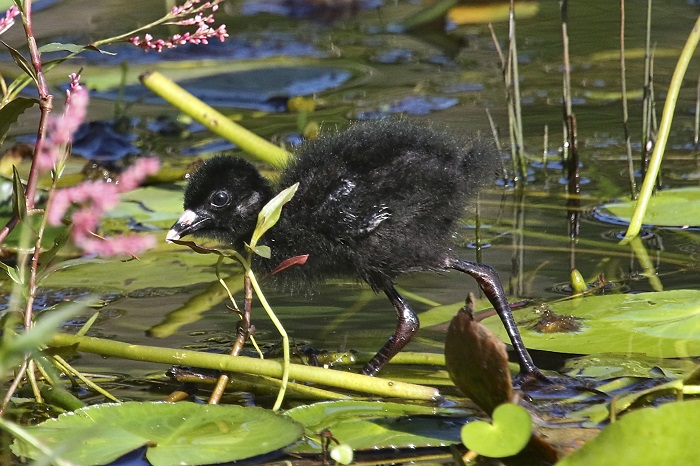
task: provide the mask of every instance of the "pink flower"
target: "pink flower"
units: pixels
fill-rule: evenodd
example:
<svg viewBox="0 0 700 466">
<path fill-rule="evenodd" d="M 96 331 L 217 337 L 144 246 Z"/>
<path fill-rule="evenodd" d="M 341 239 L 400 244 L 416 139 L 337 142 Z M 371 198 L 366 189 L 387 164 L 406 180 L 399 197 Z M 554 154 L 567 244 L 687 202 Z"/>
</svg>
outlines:
<svg viewBox="0 0 700 466">
<path fill-rule="evenodd" d="M 53 195 L 49 206 L 47 221 L 54 226 L 60 224 L 68 209 L 74 204 L 82 206 L 71 215 L 73 227 L 72 237 L 76 245 L 86 253 L 110 256 L 125 254 L 136 255 L 154 246 L 157 239 L 151 235 L 124 235 L 112 237 L 100 237 L 95 232 L 98 228 L 100 219 L 105 212 L 115 207 L 119 201 L 119 194 L 134 189 L 149 175 L 157 172 L 159 168 L 159 160 L 153 157 L 146 157 L 138 160 L 134 165 L 123 172 L 116 183 L 110 183 L 102 181 L 90 181 L 81 183 L 75 186 L 58 190 Z"/>
<path fill-rule="evenodd" d="M 85 119 L 87 115 L 87 110 L 89 99 L 88 91 L 79 84 L 80 75 L 71 74 L 71 85 L 66 94 L 66 101 L 63 115 L 59 117 L 50 117 L 47 126 L 47 136 L 37 156 L 36 162 L 38 169 L 42 172 L 47 172 L 53 169 L 58 162 L 61 156 L 65 154 L 65 147 L 71 142 L 72 136 Z"/>
<path fill-rule="evenodd" d="M 194 33 L 186 32 L 182 34 L 175 34 L 167 39 L 154 39 L 152 35 L 146 33 L 142 40 L 138 35 L 127 40 L 146 51 L 153 50 L 160 52 L 164 49 L 168 49 L 189 43 L 194 44 L 208 44 L 209 39 L 217 38 L 223 43 L 228 36 L 225 24 L 215 29 L 208 25 L 215 22 L 213 12 L 218 11 L 218 4 L 223 0 L 216 0 L 212 2 L 206 2 L 200 5 L 200 0 L 189 0 L 181 6 L 174 6 L 167 17 L 176 21 L 169 23 L 181 26 L 198 26 Z M 205 15 L 201 13 L 206 10 L 211 10 L 212 13 Z"/>
<path fill-rule="evenodd" d="M 2 34 L 8 30 L 15 23 L 14 19 L 20 12 L 17 6 L 12 5 L 5 13 L 4 18 L 0 18 L 0 34 Z"/>
</svg>

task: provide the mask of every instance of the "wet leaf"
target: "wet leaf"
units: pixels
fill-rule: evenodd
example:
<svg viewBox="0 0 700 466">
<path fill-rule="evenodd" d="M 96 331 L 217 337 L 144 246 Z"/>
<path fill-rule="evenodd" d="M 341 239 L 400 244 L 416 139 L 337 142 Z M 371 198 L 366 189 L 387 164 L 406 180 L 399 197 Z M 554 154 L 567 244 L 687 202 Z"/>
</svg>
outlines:
<svg viewBox="0 0 700 466">
<path fill-rule="evenodd" d="M 506 403 L 497 407 L 493 412 L 491 423 L 483 421 L 473 421 L 463 426 L 461 433 L 462 440 L 467 448 L 482 455 L 494 458 L 500 458 L 517 455 L 528 443 L 532 434 L 532 423 L 530 415 L 526 409 L 514 404 Z"/>
<path fill-rule="evenodd" d="M 640 353 L 648 357 L 671 358 L 694 356 L 700 355 L 700 290 L 674 290 L 670 291 L 585 297 L 572 300 L 549 304 L 549 310 L 559 315 L 571 315 L 577 318 L 580 329 L 575 331 L 542 333 L 533 328 L 533 324 L 538 321 L 542 310 L 533 308 L 517 312 L 516 319 L 527 348 L 575 354 L 608 353 Z M 508 338 L 499 319 L 491 317 L 482 322 L 503 339 Z"/>
<path fill-rule="evenodd" d="M 503 342 L 489 330 L 481 324 L 474 321 L 471 311 L 465 307 L 456 314 L 449 326 L 445 340 L 445 359 L 447 368 L 455 385 L 487 413 L 491 414 L 497 406 L 511 401 L 513 396 L 511 379 L 508 364 L 508 356 Z"/>
<path fill-rule="evenodd" d="M 682 465 L 697 464 L 698 452 L 692 445 L 696 445 L 698 440 L 697 420 L 700 416 L 700 399 L 666 404 L 659 407 L 646 408 L 628 413 L 616 422 L 605 427 L 599 435 L 569 456 L 558 462 L 556 466 L 620 466 L 648 464 L 669 465 Z"/>
<path fill-rule="evenodd" d="M 687 187 L 660 191 L 657 195 L 651 198 L 644 216 L 643 224 L 664 227 L 700 227 L 700 187 Z M 610 223 L 623 224 L 628 224 L 636 205 L 636 201 L 631 201 L 627 198 L 600 206 L 594 209 L 594 215 L 599 219 Z"/>
<path fill-rule="evenodd" d="M 65 414 L 27 429 L 30 433 L 50 447 L 60 449 L 62 455 L 77 464 L 107 464 L 127 453 L 143 447 L 147 448 L 146 457 L 151 465 L 192 464 L 216 464 L 249 458 L 278 450 L 299 439 L 303 433 L 303 427 L 290 418 L 260 408 L 229 405 L 198 405 L 191 403 L 151 403 L 127 402 L 120 404 L 108 404 L 96 405 Z M 42 456 L 33 446 L 15 441 L 12 448 L 15 453 L 34 459 Z"/>
<path fill-rule="evenodd" d="M 391 448 L 441 446 L 460 443 L 459 428 L 465 421 L 463 412 L 452 410 L 395 403 L 356 401 L 333 401 L 301 406 L 288 410 L 287 415 L 305 426 L 308 442 L 293 447 L 293 452 L 300 453 L 321 452 L 321 442 L 319 432 L 327 428 L 337 440 L 355 450 Z"/>
</svg>

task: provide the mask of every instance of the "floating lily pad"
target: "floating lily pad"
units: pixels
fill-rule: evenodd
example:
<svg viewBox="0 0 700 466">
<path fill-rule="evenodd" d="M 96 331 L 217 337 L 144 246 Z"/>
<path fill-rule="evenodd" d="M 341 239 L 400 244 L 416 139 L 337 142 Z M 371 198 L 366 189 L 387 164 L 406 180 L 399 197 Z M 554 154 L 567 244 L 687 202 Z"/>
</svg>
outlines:
<svg viewBox="0 0 700 466">
<path fill-rule="evenodd" d="M 460 443 L 460 429 L 466 420 L 463 411 L 459 417 L 455 417 L 455 410 L 450 410 L 394 403 L 346 401 L 317 403 L 298 407 L 286 412 L 290 417 L 305 426 L 309 440 L 294 447 L 293 453 L 317 453 L 321 451 L 320 437 L 317 433 L 328 428 L 337 440 L 351 446 L 354 450 L 373 449 L 442 446 Z"/>
<path fill-rule="evenodd" d="M 119 205 L 106 214 L 111 218 L 129 218 L 136 222 L 168 229 L 178 218 L 182 210 L 182 188 L 178 187 L 150 186 L 141 188 L 122 194 Z"/>
<path fill-rule="evenodd" d="M 618 421 L 605 427 L 598 436 L 555 465 L 559 466 L 622 466 L 647 464 L 682 465 L 697 464 L 698 453 L 691 445 L 697 444 L 698 436 L 696 421 L 700 415 L 700 400 L 670 403 L 657 408 L 648 408 L 637 410 L 625 415 Z"/>
<path fill-rule="evenodd" d="M 72 287 L 83 288 L 100 292 L 105 290 L 125 292 L 152 287 L 162 287 L 165 283 L 170 287 L 182 287 L 197 283 L 208 283 L 216 280 L 215 269 L 216 257 L 194 254 L 175 245 L 166 245 L 163 232 L 163 241 L 157 249 L 148 251 L 139 256 L 139 260 L 133 260 L 82 258 L 63 263 L 60 269 L 50 275 L 42 285 L 48 288 Z"/>
<path fill-rule="evenodd" d="M 700 290 L 676 290 L 663 292 L 650 292 L 635 294 L 621 294 L 573 299 L 548 305 L 551 311 L 560 315 L 573 316 L 579 319 L 580 329 L 576 331 L 543 333 L 533 329 L 541 314 L 541 309 L 534 308 L 514 313 L 527 348 L 577 354 L 604 353 L 639 353 L 650 357 L 669 358 L 695 356 L 700 355 Z M 495 316 L 482 321 L 503 339 L 507 338 L 500 320 Z"/>
<path fill-rule="evenodd" d="M 47 447 L 55 448 L 61 456 L 77 464 L 107 464 L 132 451 L 143 447 L 147 448 L 146 457 L 152 465 L 193 464 L 215 464 L 250 458 L 278 450 L 298 440 L 303 434 L 302 426 L 287 416 L 278 415 L 268 410 L 252 407 L 213 405 L 198 405 L 191 403 L 128 403 L 95 405 L 66 414 L 26 429 Z M 12 448 L 15 454 L 37 459 L 43 456 L 35 447 L 16 441 Z"/>
<path fill-rule="evenodd" d="M 690 187 L 660 191 L 658 195 L 651 198 L 643 220 L 644 225 L 662 227 L 677 228 L 700 227 L 700 187 Z M 605 204 L 594 209 L 593 214 L 599 220 L 610 223 L 628 225 L 636 205 L 636 201 L 624 200 Z"/>
<path fill-rule="evenodd" d="M 526 446 L 530 439 L 532 430 L 532 423 L 530 415 L 526 409 L 515 404 L 506 403 L 497 407 L 493 412 L 493 423 L 482 421 L 474 421 L 465 425 L 462 429 L 461 434 L 463 442 L 467 448 L 485 456 L 499 458 L 513 456 L 520 452 Z"/>
</svg>

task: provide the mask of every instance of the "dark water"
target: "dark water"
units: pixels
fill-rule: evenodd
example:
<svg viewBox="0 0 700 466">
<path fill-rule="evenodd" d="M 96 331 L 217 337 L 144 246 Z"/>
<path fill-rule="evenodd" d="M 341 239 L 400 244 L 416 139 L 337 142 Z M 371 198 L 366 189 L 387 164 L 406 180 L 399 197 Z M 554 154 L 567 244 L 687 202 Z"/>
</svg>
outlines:
<svg viewBox="0 0 700 466">
<path fill-rule="evenodd" d="M 490 110 L 506 144 L 507 115 L 498 59 L 486 25 L 468 25 L 445 32 L 439 27 L 409 34 L 393 32 L 395 24 L 421 7 L 414 2 L 395 1 L 376 9 L 314 10 L 315 19 L 293 17 L 307 12 L 291 1 L 272 4 L 230 1 L 218 19 L 227 24 L 231 38 L 226 43 L 149 55 L 127 45 L 108 47 L 117 57 L 89 53 L 51 73 L 52 84 L 65 83 L 65 75 L 84 65 L 84 82 L 95 85 L 90 116 L 94 120 L 112 119 L 119 63 L 127 62 L 126 115 L 135 120 L 136 150 L 158 154 L 166 164 L 181 166 L 207 150 L 237 152 L 195 125 L 175 136 L 152 133 L 155 116 L 177 112 L 147 97 L 135 78 L 146 69 L 157 69 L 184 82 L 190 89 L 264 137 L 291 144 L 299 140 L 299 117 L 284 110 L 287 97 L 315 95 L 322 103 L 307 118 L 320 124 L 323 130 L 344 126 L 352 119 L 397 112 L 460 133 L 490 132 L 485 110 Z M 572 83 L 583 178 L 581 204 L 584 209 L 578 241 L 569 240 L 564 175 L 560 167 L 561 125 L 561 27 L 558 2 L 540 2 L 537 15 L 517 20 L 526 147 L 532 160 L 527 185 L 521 190 L 494 186 L 482 195 L 480 240 L 487 244 L 477 258 L 497 269 L 512 300 L 524 298 L 547 299 L 562 297 L 573 266 L 591 281 L 601 274 L 623 291 L 652 291 L 651 281 L 639 275 L 641 267 L 631 250 L 616 244 L 621 227 L 600 222 L 587 212 L 598 204 L 626 194 L 627 185 L 620 102 L 609 96 L 619 91 L 617 1 L 572 2 L 569 13 Z M 88 270 L 81 280 L 56 278 L 47 288 L 71 285 L 111 296 L 93 333 L 121 341 L 158 346 L 225 349 L 236 332 L 233 315 L 220 303 L 165 338 L 153 338 L 151 330 L 192 297 L 201 294 L 216 278 L 200 260 L 190 267 L 172 267 L 176 246 L 164 246 L 143 256 L 139 266 L 110 263 L 121 287 Z M 375 351 L 394 329 L 395 315 L 386 299 L 351 281 L 324 285 L 315 296 L 291 296 L 270 292 L 270 301 L 296 344 L 309 344 L 317 349 Z M 82 43 L 115 34 L 162 14 L 163 2 L 64 1 L 37 13 L 35 26 L 40 43 L 55 41 Z M 686 1 L 654 2 L 652 36 L 657 52 L 654 77 L 659 113 L 677 56 L 700 10 Z M 692 149 L 695 84 L 700 68 L 696 52 L 678 104 L 665 162 L 665 187 L 695 186 L 698 179 L 697 152 Z M 664 289 L 697 288 L 700 244 L 694 231 L 663 230 L 646 243 Z M 468 292 L 478 290 L 471 279 L 452 273 L 411 275 L 398 280 L 399 287 L 443 305 L 462 301 Z M 627 4 L 628 89 L 640 94 L 646 2 L 635 1 Z M 82 355 L 80 369 L 134 374 L 163 373 L 162 366 Z M 474 218 L 470 213 L 456 242 L 461 257 L 476 260 Z M 259 308 L 253 316 L 259 342 L 276 343 L 275 330 Z M 410 346 L 410 350 L 441 352 L 439 333 L 427 331 Z M 640 137 L 640 98 L 630 100 L 632 142 L 638 153 Z M 549 125 L 549 165 L 541 165 L 544 125 Z M 18 132 L 33 132 L 32 114 L 22 117 Z M 261 9 L 289 11 L 292 16 L 244 13 Z M 507 36 L 507 23 L 493 24 L 502 44 Z M 124 394 L 149 397 L 138 386 L 127 386 Z M 18 29 L 6 35 L 10 44 L 19 41 Z M 156 222 L 163 237 L 170 218 Z M 413 300 L 417 312 L 429 309 L 429 304 Z M 191 280 L 181 276 L 197 269 Z M 235 85 L 243 77 L 248 86 Z"/>
</svg>

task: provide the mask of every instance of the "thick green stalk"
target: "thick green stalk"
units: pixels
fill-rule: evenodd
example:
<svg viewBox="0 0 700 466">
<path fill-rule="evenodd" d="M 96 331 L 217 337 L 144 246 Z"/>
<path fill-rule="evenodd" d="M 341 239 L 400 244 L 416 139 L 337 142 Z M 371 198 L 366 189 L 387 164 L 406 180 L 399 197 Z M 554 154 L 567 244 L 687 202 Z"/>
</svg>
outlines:
<svg viewBox="0 0 700 466">
<path fill-rule="evenodd" d="M 228 355 L 205 353 L 193 351 L 131 344 L 92 337 L 78 337 L 67 334 L 56 334 L 49 344 L 54 347 L 74 346 L 79 351 L 134 360 L 175 365 L 187 365 L 193 367 L 234 372 L 240 372 L 280 378 L 283 372 L 283 364 L 277 361 L 252 358 L 243 356 L 233 357 Z M 289 377 L 299 382 L 309 382 L 378 396 L 419 400 L 435 401 L 441 397 L 439 391 L 435 388 L 339 371 L 290 363 Z"/>
<path fill-rule="evenodd" d="M 260 137 L 232 121 L 224 115 L 195 97 L 159 72 L 148 72 L 140 76 L 141 82 L 152 91 L 180 110 L 204 125 L 215 133 L 234 143 L 244 151 L 254 157 L 277 167 L 283 166 L 290 155 L 286 150 Z"/>
<path fill-rule="evenodd" d="M 682 51 L 672 77 L 665 103 L 659 128 L 657 140 L 640 191 L 636 206 L 626 233 L 620 244 L 627 244 L 640 232 L 644 216 L 653 192 L 654 186 L 656 182 L 668 137 L 681 85 L 689 63 L 700 39 L 700 17 L 699 15 Z"/>
</svg>

